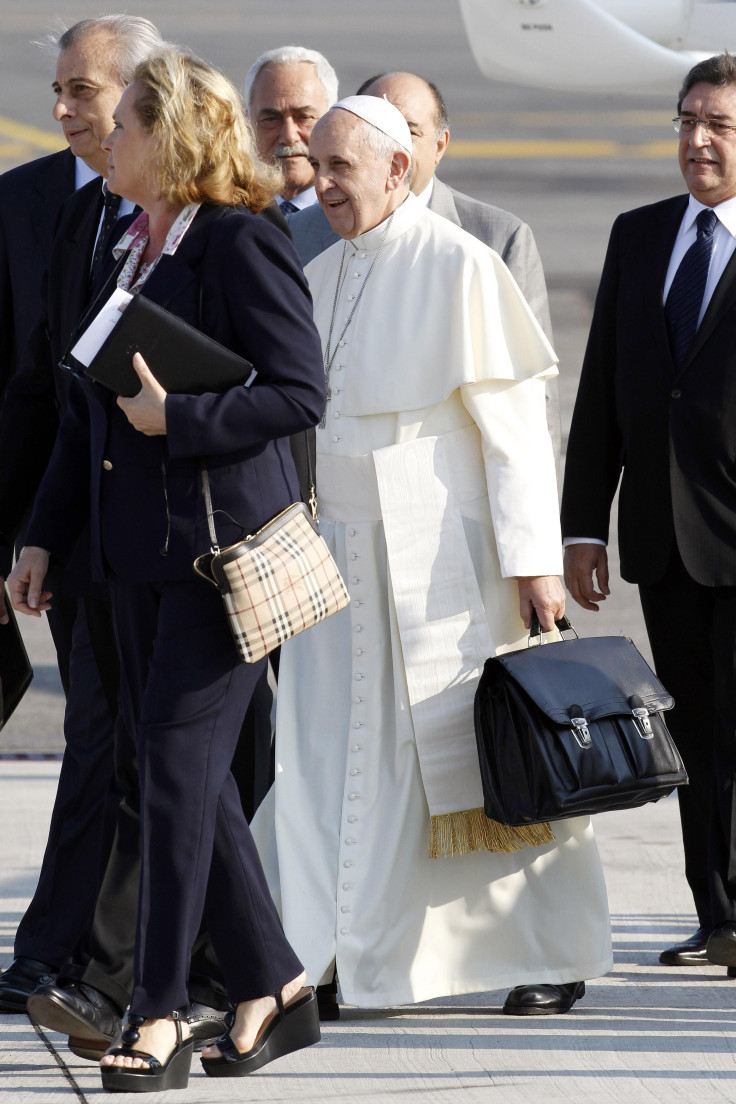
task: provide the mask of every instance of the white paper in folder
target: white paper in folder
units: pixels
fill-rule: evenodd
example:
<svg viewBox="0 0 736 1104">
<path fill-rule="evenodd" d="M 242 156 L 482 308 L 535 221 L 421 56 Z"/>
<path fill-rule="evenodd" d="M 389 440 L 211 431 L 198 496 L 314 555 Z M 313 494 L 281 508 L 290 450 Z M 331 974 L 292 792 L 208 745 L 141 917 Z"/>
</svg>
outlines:
<svg viewBox="0 0 736 1104">
<path fill-rule="evenodd" d="M 115 290 L 77 342 L 71 351 L 74 358 L 88 368 L 119 320 L 125 308 L 132 299 L 130 292 L 117 288 Z"/>
</svg>

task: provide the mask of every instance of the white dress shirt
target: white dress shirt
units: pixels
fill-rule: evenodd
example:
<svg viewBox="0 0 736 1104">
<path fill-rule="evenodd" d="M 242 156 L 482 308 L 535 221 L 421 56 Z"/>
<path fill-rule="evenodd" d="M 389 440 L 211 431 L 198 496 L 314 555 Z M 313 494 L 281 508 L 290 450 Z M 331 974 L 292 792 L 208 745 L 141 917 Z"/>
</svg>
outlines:
<svg viewBox="0 0 736 1104">
<path fill-rule="evenodd" d="M 305 209 L 317 202 L 316 192 L 313 186 L 299 193 L 287 201 L 294 205 L 299 210 Z M 285 196 L 278 195 L 274 198 L 279 206 L 285 201 Z"/>
<path fill-rule="evenodd" d="M 86 163 L 82 158 L 76 156 L 75 161 L 75 190 L 78 190 L 100 175 Z"/>
<path fill-rule="evenodd" d="M 421 193 L 417 195 L 417 199 L 423 206 L 427 207 L 430 201 L 433 189 L 434 181 L 434 177 L 431 177 L 429 183 Z"/>
<path fill-rule="evenodd" d="M 713 236 L 713 248 L 698 324 L 700 325 L 713 293 L 736 247 L 736 196 L 714 207 L 718 220 Z M 666 300 L 677 270 L 687 251 L 697 238 L 696 220 L 699 213 L 707 208 L 691 195 L 675 241 L 665 281 L 663 295 L 663 304 Z"/>
</svg>

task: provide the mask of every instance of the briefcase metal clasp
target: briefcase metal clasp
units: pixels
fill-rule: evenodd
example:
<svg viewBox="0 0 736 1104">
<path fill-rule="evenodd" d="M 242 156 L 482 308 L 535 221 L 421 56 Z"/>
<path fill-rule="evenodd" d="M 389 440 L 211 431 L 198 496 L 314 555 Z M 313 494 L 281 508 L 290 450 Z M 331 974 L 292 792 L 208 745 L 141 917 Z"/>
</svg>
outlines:
<svg viewBox="0 0 736 1104">
<path fill-rule="evenodd" d="M 571 717 L 572 731 L 575 738 L 579 746 L 584 749 L 588 748 L 592 745 L 592 741 L 586 718 L 582 717 Z"/>
<path fill-rule="evenodd" d="M 636 707 L 631 710 L 642 739 L 649 740 L 653 739 L 654 733 L 649 718 L 649 713 L 646 707 Z"/>
</svg>

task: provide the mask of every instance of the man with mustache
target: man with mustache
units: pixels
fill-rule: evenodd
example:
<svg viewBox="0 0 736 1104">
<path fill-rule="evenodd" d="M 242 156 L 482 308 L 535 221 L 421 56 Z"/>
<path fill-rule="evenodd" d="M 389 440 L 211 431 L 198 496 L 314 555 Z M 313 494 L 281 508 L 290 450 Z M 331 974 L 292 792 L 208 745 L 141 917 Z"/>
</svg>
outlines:
<svg viewBox="0 0 736 1104">
<path fill-rule="evenodd" d="M 308 159 L 308 138 L 315 123 L 337 99 L 338 81 L 333 68 L 320 53 L 297 46 L 276 48 L 263 54 L 251 66 L 246 78 L 244 91 L 246 107 L 255 131 L 259 153 L 263 159 L 277 161 L 284 175 L 284 188 L 277 200 L 284 215 L 301 210 L 316 202 L 313 180 L 314 174 Z"/>
</svg>

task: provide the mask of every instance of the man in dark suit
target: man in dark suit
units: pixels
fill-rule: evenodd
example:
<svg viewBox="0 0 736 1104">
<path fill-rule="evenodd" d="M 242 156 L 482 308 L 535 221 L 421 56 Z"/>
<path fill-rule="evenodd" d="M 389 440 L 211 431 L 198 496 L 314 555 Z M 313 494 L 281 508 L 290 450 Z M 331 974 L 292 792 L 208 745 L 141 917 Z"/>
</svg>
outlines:
<svg viewBox="0 0 736 1104">
<path fill-rule="evenodd" d="M 63 203 L 74 191 L 86 166 L 78 163 L 71 150 L 66 149 L 8 171 L 0 176 L 0 403 L 10 380 L 16 373 L 25 343 L 37 322 L 41 307 L 42 288 L 54 227 Z M 49 626 L 56 649 L 60 675 L 65 695 L 69 688 L 69 658 L 77 604 L 73 598 L 60 597 L 58 604 L 49 620 Z M 0 623 L 7 622 L 2 587 L 12 565 L 12 540 L 0 545 Z"/>
<path fill-rule="evenodd" d="M 71 151 L 66 149 L 8 171 L 0 176 L 0 345 L 0 396 L 16 370 L 23 342 L 37 321 L 43 278 L 55 223 L 64 200 L 76 189 L 76 161 Z"/>
<path fill-rule="evenodd" d="M 545 280 L 540 256 L 530 228 L 516 216 L 500 208 L 478 201 L 446 185 L 434 175 L 450 142 L 449 120 L 444 98 L 436 86 L 423 78 L 407 72 L 393 72 L 370 78 L 357 90 L 359 95 L 385 96 L 398 107 L 408 122 L 412 138 L 412 158 L 411 189 L 430 209 L 455 223 L 499 253 L 511 272 L 548 338 L 553 340 Z M 304 266 L 337 240 L 319 203 L 287 216 L 288 225 L 297 251 Z M 547 384 L 548 423 L 556 456 L 559 456 L 560 435 L 558 388 L 556 378 Z"/>
<path fill-rule="evenodd" d="M 689 193 L 621 215 L 614 225 L 600 285 L 569 439 L 562 511 L 567 583 L 573 597 L 585 608 L 594 610 L 609 593 L 606 545 L 611 504 L 622 472 L 619 512 L 619 540 L 622 577 L 638 585 L 657 672 L 676 700 L 670 723 L 688 771 L 690 786 L 678 790 L 687 873 L 700 925 L 692 937 L 661 952 L 660 963 L 679 966 L 713 963 L 736 968 L 736 485 L 734 417 L 736 406 L 736 256 L 736 60 L 726 53 L 697 64 L 686 77 L 678 103 L 679 163 Z"/>
<path fill-rule="evenodd" d="M 53 114 L 61 125 L 70 149 L 5 173 L 0 184 L 3 255 L 0 281 L 3 334 L 11 336 L 13 375 L 7 384 L 0 421 L 0 573 L 4 578 L 10 567 L 13 546 L 51 453 L 64 400 L 63 381 L 57 394 L 47 346 L 43 288 L 53 233 L 63 203 L 80 185 L 89 226 L 85 225 L 82 293 L 72 292 L 73 274 L 64 267 L 63 284 L 70 289 L 69 331 L 85 301 L 90 262 L 100 221 L 102 198 L 99 175 L 106 163 L 99 144 L 110 128 L 112 112 L 126 83 L 118 65 L 132 64 L 125 47 L 142 34 L 149 50 L 153 26 L 126 17 L 86 20 L 70 29 L 60 38 Z M 57 570 L 50 584 L 56 595 L 49 619 L 67 699 L 64 726 L 66 749 L 38 888 L 16 934 L 14 961 L 0 978 L 0 1012 L 24 1011 L 28 994 L 66 960 L 92 913 L 112 838 L 114 794 L 109 788 L 113 774 L 113 737 L 117 692 L 117 666 L 107 606 L 90 582 L 81 546 L 64 572 Z M 30 375 L 18 367 L 29 365 Z"/>
</svg>

